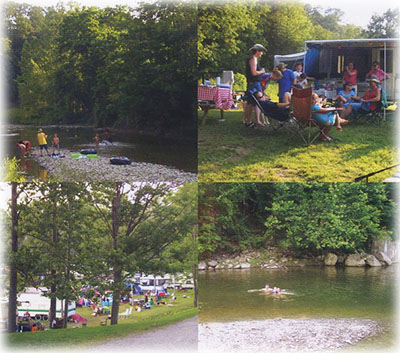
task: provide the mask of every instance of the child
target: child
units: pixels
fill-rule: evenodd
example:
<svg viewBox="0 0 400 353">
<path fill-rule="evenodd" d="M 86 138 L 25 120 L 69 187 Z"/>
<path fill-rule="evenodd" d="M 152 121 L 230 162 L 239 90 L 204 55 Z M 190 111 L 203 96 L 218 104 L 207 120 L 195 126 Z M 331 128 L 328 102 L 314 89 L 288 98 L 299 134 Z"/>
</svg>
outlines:
<svg viewBox="0 0 400 353">
<path fill-rule="evenodd" d="M 38 142 L 40 150 L 40 156 L 43 157 L 43 149 L 45 149 L 47 153 L 48 156 L 50 156 L 50 153 L 48 149 L 47 140 L 47 135 L 43 132 L 44 131 L 40 128 L 37 135 Z"/>
<path fill-rule="evenodd" d="M 52 145 L 53 143 L 53 156 L 55 153 L 55 149 L 57 149 L 58 153 L 59 154 L 60 154 L 59 139 L 58 135 L 56 132 L 54 135 Z"/>
<path fill-rule="evenodd" d="M 25 141 L 19 141 L 17 144 L 18 147 L 20 148 L 22 157 L 24 158 L 26 154 L 30 154 L 31 142 L 27 140 Z"/>
<path fill-rule="evenodd" d="M 313 116 L 315 120 L 320 126 L 325 126 L 320 135 L 320 139 L 323 141 L 331 141 L 331 138 L 327 135 L 333 125 L 336 123 L 336 127 L 339 131 L 343 131 L 341 125 L 344 125 L 348 123 L 348 120 L 341 119 L 336 112 L 337 110 L 341 110 L 341 108 L 323 108 L 321 102 L 321 98 L 314 92 L 312 96 L 313 100 L 313 104 L 312 108 Z"/>
<path fill-rule="evenodd" d="M 96 134 L 94 138 L 95 148 L 97 149 L 99 145 L 100 139 L 100 138 L 99 134 Z"/>
<path fill-rule="evenodd" d="M 305 73 L 301 73 L 299 77 L 297 79 L 297 83 L 302 89 L 306 88 L 308 84 L 307 77 Z"/>
</svg>

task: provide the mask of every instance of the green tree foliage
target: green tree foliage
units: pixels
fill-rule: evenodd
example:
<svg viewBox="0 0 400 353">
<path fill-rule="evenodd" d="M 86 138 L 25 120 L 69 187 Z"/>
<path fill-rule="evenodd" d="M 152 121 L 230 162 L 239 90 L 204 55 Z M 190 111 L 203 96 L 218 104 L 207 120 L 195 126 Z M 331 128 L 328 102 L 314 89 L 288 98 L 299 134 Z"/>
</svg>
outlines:
<svg viewBox="0 0 400 353">
<path fill-rule="evenodd" d="M 182 136 L 190 132 L 194 133 L 196 81 L 197 77 L 196 56 L 197 21 L 195 4 L 184 2 L 158 2 L 151 4 L 143 4 L 134 9 L 124 6 L 112 8 L 82 7 L 72 4 L 66 9 L 62 6 L 43 8 L 11 3 L 6 4 L 5 16 L 9 49 L 10 76 L 9 85 L 12 94 L 11 101 L 14 106 L 19 103 L 27 119 L 47 120 L 53 123 L 75 123 L 94 124 L 98 126 L 111 126 L 128 127 L 163 135 L 172 133 Z"/>
<path fill-rule="evenodd" d="M 256 247 L 265 245 L 264 237 L 259 235 L 262 231 L 264 222 L 263 215 L 265 207 L 270 204 L 272 194 L 273 184 L 238 184 L 234 183 L 224 184 L 215 184 L 203 183 L 199 185 L 199 254 L 205 255 L 220 251 L 233 252 L 247 248 L 252 246 Z"/>
<path fill-rule="evenodd" d="M 324 253 L 328 251 L 334 251 L 348 253 L 358 251 L 368 251 L 373 239 L 383 237 L 387 231 L 382 225 L 384 208 L 392 206 L 392 202 L 388 200 L 388 189 L 384 185 L 352 184 L 284 184 L 276 186 L 276 192 L 273 204 L 268 210 L 271 214 L 266 218 L 266 237 L 284 248 L 299 254 L 307 253 L 313 255 Z"/>
<path fill-rule="evenodd" d="M 394 209 L 393 190 L 389 185 L 377 184 L 302 184 L 298 183 L 252 184 L 204 184 L 199 186 L 199 251 L 201 257 L 206 257 L 213 253 L 222 252 L 234 252 L 249 248 L 262 248 L 273 244 L 298 255 L 308 254 L 316 255 L 329 251 L 345 252 L 368 251 L 373 239 L 391 235 Z"/>
<path fill-rule="evenodd" d="M 9 250 L 6 261 L 15 268 L 13 279 L 13 289 L 18 285 L 18 291 L 22 291 L 27 287 L 43 287 L 48 289 L 47 294 L 54 306 L 57 298 L 66 302 L 77 300 L 83 284 L 96 286 L 100 292 L 112 289 L 114 294 L 113 309 L 117 324 L 120 297 L 126 292 L 125 281 L 133 277 L 136 272 L 144 272 L 157 274 L 183 272 L 192 272 L 197 263 L 197 187 L 194 183 L 176 187 L 164 184 L 99 184 L 39 182 L 14 184 L 14 202 L 10 207 L 8 219 L 12 233 L 6 243 Z M 53 311 L 50 316 L 55 316 L 55 305 Z"/>
<path fill-rule="evenodd" d="M 245 62 L 250 55 L 249 48 L 256 43 L 260 43 L 267 47 L 267 52 L 260 60 L 261 65 L 268 69 L 273 69 L 273 55 L 278 54 L 288 54 L 304 50 L 304 40 L 351 38 L 360 38 L 366 35 L 359 26 L 341 24 L 342 11 L 335 8 L 329 8 L 323 11 L 318 7 L 314 7 L 298 1 L 256 1 L 238 1 L 222 2 L 204 1 L 200 2 L 198 12 L 198 59 L 199 75 L 203 78 L 208 78 L 219 75 L 224 70 L 232 70 L 244 74 L 245 70 Z"/>
<path fill-rule="evenodd" d="M 365 32 L 364 33 L 366 37 L 375 38 L 399 38 L 399 8 L 389 9 L 382 15 L 374 15 L 372 16 Z"/>
</svg>

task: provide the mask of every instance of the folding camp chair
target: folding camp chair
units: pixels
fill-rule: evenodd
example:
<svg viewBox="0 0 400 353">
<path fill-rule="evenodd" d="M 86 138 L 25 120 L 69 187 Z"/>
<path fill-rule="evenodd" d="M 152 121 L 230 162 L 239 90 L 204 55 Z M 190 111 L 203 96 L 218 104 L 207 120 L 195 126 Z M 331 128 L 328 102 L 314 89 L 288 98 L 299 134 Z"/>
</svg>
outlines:
<svg viewBox="0 0 400 353">
<path fill-rule="evenodd" d="M 269 125 L 276 131 L 281 128 L 287 127 L 287 124 L 290 123 L 291 118 L 289 113 L 289 109 L 283 108 L 277 108 L 273 107 L 273 109 L 268 106 L 268 102 L 264 102 L 260 101 L 256 98 L 254 94 L 250 97 L 255 103 L 261 111 L 261 112 L 266 118 L 268 126 Z"/>
<path fill-rule="evenodd" d="M 301 137 L 306 145 L 312 144 L 319 136 L 323 136 L 328 137 L 324 131 L 325 126 L 319 125 L 317 121 L 313 119 L 312 112 L 312 88 L 298 89 L 300 88 L 293 87 L 293 93 L 291 98 L 292 112 L 292 119 L 296 122 L 297 126 L 297 132 Z M 316 128 L 318 131 L 314 132 Z"/>
<path fill-rule="evenodd" d="M 364 122 L 365 121 L 374 123 L 379 124 L 384 120 L 385 116 L 384 110 L 388 107 L 388 105 L 386 93 L 382 87 L 381 89 L 381 99 L 380 101 L 376 103 L 376 109 L 372 111 L 366 112 L 362 112 L 361 110 L 352 112 L 351 116 L 350 114 L 350 119 L 351 119 L 358 122 Z"/>
</svg>

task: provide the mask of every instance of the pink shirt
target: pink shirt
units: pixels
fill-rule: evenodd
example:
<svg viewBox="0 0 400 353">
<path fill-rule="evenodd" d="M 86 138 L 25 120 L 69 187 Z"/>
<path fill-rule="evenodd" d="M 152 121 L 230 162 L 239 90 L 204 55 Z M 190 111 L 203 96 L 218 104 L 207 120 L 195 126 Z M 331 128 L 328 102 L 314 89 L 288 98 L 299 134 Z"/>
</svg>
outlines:
<svg viewBox="0 0 400 353">
<path fill-rule="evenodd" d="M 346 84 L 348 82 L 355 86 L 356 84 L 357 86 L 357 69 L 354 69 L 350 71 L 355 74 L 354 75 L 350 75 L 347 71 L 348 70 L 344 71 L 343 77 Z"/>
<path fill-rule="evenodd" d="M 381 81 L 385 78 L 389 78 L 390 76 L 381 69 L 376 70 L 376 71 L 372 69 L 366 75 L 366 77 L 372 77 L 370 76 L 374 75 Z"/>
</svg>

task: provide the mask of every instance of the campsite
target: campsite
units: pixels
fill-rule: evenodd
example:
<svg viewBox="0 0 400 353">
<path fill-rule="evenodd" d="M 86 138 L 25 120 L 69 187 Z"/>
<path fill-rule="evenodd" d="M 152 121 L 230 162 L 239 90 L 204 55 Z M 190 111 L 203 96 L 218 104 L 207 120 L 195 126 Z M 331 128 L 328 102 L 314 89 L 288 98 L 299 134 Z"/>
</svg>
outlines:
<svg viewBox="0 0 400 353">
<path fill-rule="evenodd" d="M 1 292 L 1 320 L 3 332 L 8 332 L 4 339 L 10 347 L 46 345 L 60 347 L 69 343 L 71 339 L 78 344 L 98 343 L 167 325 L 196 316 L 197 312 L 197 240 L 196 236 L 197 214 L 197 186 L 193 183 L 179 184 L 147 183 L 117 184 L 63 183 L 14 183 L 1 185 L 8 192 L 9 202 L 5 214 L 11 226 L 7 236 L 7 253 L 2 278 L 9 289 Z"/>
<path fill-rule="evenodd" d="M 199 181 L 208 182 L 230 182 L 241 181 L 264 182 L 299 182 L 370 181 L 377 182 L 396 179 L 397 172 L 395 139 L 397 108 L 400 86 L 397 61 L 399 54 L 399 41 L 394 32 L 387 36 L 379 36 L 379 30 L 344 32 L 350 28 L 340 24 L 340 10 L 323 13 L 307 5 L 302 7 L 300 3 L 293 2 L 289 4 L 278 4 L 260 5 L 272 18 L 269 24 L 262 18 L 253 19 L 258 10 L 235 4 L 226 4 L 212 9 L 205 6 L 200 11 L 200 35 L 198 118 Z M 214 49 L 204 38 L 212 26 L 208 17 L 214 11 L 230 16 L 238 32 L 233 40 L 237 47 L 218 44 L 219 54 L 206 57 L 206 53 Z M 235 13 L 246 10 L 248 26 L 261 26 L 264 37 L 251 36 L 233 20 Z M 316 106 L 333 120 L 327 125 L 317 122 L 322 119 L 314 110 L 316 102 L 313 93 L 323 102 Z M 296 73 L 304 75 L 304 80 L 295 79 L 285 88 L 282 80 L 273 76 L 277 74 L 290 76 Z M 257 59 L 257 76 L 248 76 L 249 58 Z M 344 103 L 341 97 L 345 84 L 351 84 L 351 98 Z M 302 27 L 292 23 L 288 13 L 298 12 Z M 256 98 L 248 87 L 261 83 L 260 98 Z M 373 80 L 378 84 L 379 98 L 371 87 Z M 287 103 L 283 99 L 280 89 L 285 89 L 288 94 Z M 369 102 L 370 93 L 376 97 L 376 107 Z M 327 31 L 324 35 L 315 33 L 321 26 Z M 213 37 L 223 36 L 228 29 L 222 26 L 221 33 Z M 300 100 L 296 98 L 296 89 L 302 90 Z M 274 110 L 278 101 L 286 107 Z M 204 94 L 206 90 L 215 91 L 214 96 Z M 335 26 L 327 25 L 330 21 L 335 22 Z M 364 108 L 359 112 L 360 103 Z"/>
</svg>

